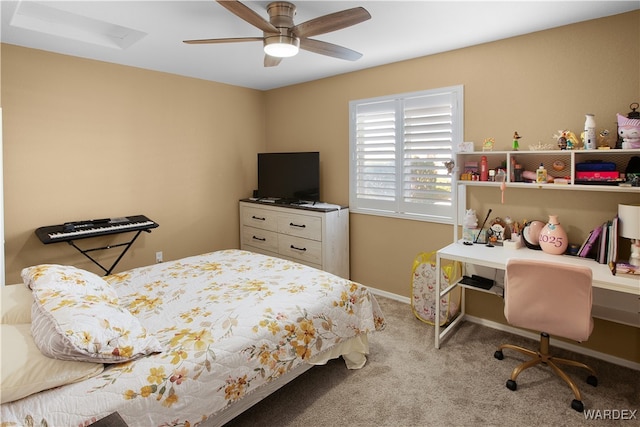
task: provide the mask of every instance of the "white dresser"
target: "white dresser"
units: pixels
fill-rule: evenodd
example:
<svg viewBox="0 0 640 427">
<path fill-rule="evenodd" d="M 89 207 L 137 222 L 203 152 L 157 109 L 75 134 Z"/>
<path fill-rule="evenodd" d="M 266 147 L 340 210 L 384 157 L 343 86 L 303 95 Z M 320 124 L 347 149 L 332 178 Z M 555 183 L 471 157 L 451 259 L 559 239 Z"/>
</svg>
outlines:
<svg viewBox="0 0 640 427">
<path fill-rule="evenodd" d="M 349 210 L 345 207 L 316 208 L 273 204 L 246 199 L 240 201 L 240 227 L 241 249 L 284 258 L 324 270 L 345 278 L 349 278 Z"/>
</svg>

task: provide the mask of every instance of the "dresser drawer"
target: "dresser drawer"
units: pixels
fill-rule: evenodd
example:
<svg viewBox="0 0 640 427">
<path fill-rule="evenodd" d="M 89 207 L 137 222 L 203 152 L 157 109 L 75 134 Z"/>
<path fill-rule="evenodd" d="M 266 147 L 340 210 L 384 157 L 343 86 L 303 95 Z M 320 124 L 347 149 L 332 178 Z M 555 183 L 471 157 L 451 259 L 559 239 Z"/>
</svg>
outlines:
<svg viewBox="0 0 640 427">
<path fill-rule="evenodd" d="M 275 232 L 252 227 L 244 226 L 242 230 L 242 242 L 243 244 L 261 248 L 268 251 L 274 252 L 278 252 L 278 234 Z"/>
<path fill-rule="evenodd" d="M 322 207 L 302 207 L 267 203 L 256 200 L 246 199 L 239 202 L 239 232 L 240 248 L 245 250 L 286 259 L 327 271 L 345 278 L 349 278 L 349 210 L 345 207 L 336 208 Z"/>
<path fill-rule="evenodd" d="M 322 264 L 322 246 L 320 242 L 286 235 L 279 235 L 279 247 L 278 251 L 281 255 L 298 260 L 303 260 L 309 263 L 318 264 Z"/>
<path fill-rule="evenodd" d="M 248 207 L 243 210 L 243 214 L 242 223 L 243 225 L 267 230 L 276 231 L 278 226 L 277 215 L 275 212 L 267 210 Z"/>
<path fill-rule="evenodd" d="M 318 217 L 294 214 L 281 214 L 278 216 L 277 229 L 279 233 L 320 241 L 322 240 L 322 220 Z"/>
</svg>

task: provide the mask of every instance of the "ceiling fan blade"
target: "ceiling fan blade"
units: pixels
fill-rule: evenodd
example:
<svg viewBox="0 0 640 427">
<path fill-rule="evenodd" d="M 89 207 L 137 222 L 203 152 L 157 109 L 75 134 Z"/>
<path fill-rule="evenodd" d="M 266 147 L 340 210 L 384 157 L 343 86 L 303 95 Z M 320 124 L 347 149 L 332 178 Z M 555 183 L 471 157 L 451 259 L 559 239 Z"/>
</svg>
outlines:
<svg viewBox="0 0 640 427">
<path fill-rule="evenodd" d="M 334 31 L 348 27 L 366 21 L 372 17 L 367 10 L 361 7 L 357 7 L 349 9 L 315 18 L 295 26 L 292 29 L 294 34 L 301 38 L 309 37 Z"/>
<path fill-rule="evenodd" d="M 279 33 L 278 29 L 251 9 L 238 1 L 222 0 L 218 0 L 217 2 L 231 12 L 245 21 L 267 33 Z"/>
<path fill-rule="evenodd" d="M 315 53 L 351 61 L 356 61 L 364 55 L 356 51 L 340 46 L 326 42 L 312 39 L 302 38 L 304 39 L 300 39 L 300 48 Z"/>
<path fill-rule="evenodd" d="M 268 55 L 265 54 L 264 61 L 264 67 L 272 67 L 276 66 L 281 62 L 282 58 Z"/>
<path fill-rule="evenodd" d="M 242 38 L 226 38 L 206 39 L 188 40 L 184 40 L 183 43 L 190 44 L 204 44 L 227 43 L 239 42 L 256 41 L 263 41 L 263 37 L 244 37 Z"/>
</svg>

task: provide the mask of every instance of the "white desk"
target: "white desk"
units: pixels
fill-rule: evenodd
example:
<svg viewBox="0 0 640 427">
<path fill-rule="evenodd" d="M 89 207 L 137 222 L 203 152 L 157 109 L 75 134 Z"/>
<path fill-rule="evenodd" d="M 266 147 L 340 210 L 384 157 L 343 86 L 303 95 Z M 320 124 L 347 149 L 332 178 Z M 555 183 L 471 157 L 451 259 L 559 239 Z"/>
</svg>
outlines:
<svg viewBox="0 0 640 427">
<path fill-rule="evenodd" d="M 513 258 L 531 259 L 585 266 L 591 268 L 593 276 L 593 287 L 628 294 L 632 298 L 640 296 L 640 279 L 626 275 L 622 276 L 614 276 L 606 264 L 599 264 L 595 260 L 569 256 L 551 255 L 542 251 L 532 250 L 525 247 L 518 249 L 507 249 L 501 246 L 487 247 L 481 244 L 467 245 L 457 242 L 449 245 L 439 250 L 436 257 L 436 271 L 440 271 L 441 260 L 444 259 L 504 270 L 508 259 Z M 446 328 L 441 329 L 439 322 L 435 321 L 435 347 L 440 349 L 440 343 L 465 316 L 465 286 L 462 289 L 461 312 Z M 454 289 L 460 283 L 447 284 L 446 288 L 442 289 L 441 274 L 436 274 L 436 295 L 441 299 Z M 436 310 L 435 319 L 440 319 L 440 304 L 436 303 Z"/>
</svg>

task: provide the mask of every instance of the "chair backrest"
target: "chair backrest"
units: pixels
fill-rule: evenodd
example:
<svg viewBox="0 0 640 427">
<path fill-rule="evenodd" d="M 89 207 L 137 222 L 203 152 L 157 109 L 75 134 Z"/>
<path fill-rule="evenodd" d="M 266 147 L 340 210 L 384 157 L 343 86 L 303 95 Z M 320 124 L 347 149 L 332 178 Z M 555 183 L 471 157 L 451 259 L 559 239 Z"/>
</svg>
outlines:
<svg viewBox="0 0 640 427">
<path fill-rule="evenodd" d="M 505 306 L 504 313 L 507 320 L 512 325 L 570 339 L 581 342 L 588 339 L 593 329 L 593 320 L 591 316 L 592 300 L 592 270 L 586 267 L 524 259 L 509 259 L 506 264 L 505 285 Z"/>
</svg>

